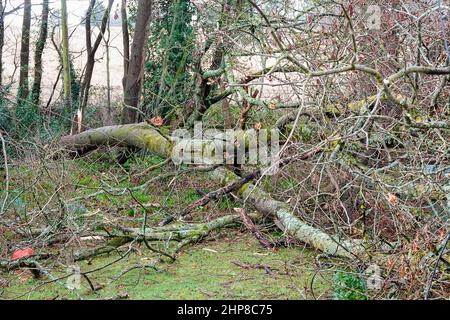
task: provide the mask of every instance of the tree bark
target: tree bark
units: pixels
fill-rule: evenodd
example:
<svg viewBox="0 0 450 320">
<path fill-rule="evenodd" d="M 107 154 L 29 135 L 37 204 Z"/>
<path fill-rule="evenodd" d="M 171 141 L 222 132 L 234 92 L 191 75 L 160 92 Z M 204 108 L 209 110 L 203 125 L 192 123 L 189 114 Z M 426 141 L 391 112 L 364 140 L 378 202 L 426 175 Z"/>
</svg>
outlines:
<svg viewBox="0 0 450 320">
<path fill-rule="evenodd" d="M 148 150 L 168 159 L 171 155 L 172 143 L 158 133 L 157 129 L 146 123 L 141 123 L 137 124 L 129 124 L 125 125 L 101 127 L 102 128 L 88 130 L 76 135 L 73 135 L 62 137 L 60 143 L 67 148 L 83 152 L 83 149 L 90 149 L 104 145 L 115 146 L 134 147 Z"/>
<path fill-rule="evenodd" d="M 68 32 L 67 11 L 67 5 L 66 0 L 61 0 L 61 23 L 62 45 L 62 56 L 63 72 L 64 94 L 64 103 L 66 109 L 69 113 L 72 109 L 71 79 L 70 69 L 69 52 Z"/>
<path fill-rule="evenodd" d="M 91 39 L 91 17 L 96 1 L 97 0 L 91 0 L 86 16 L 85 26 L 87 57 L 86 67 L 83 81 L 81 85 L 78 111 L 73 122 L 72 132 L 79 133 L 82 131 L 82 127 L 84 112 L 88 102 L 89 94 L 95 63 L 95 55 L 103 37 L 109 20 L 109 16 L 111 11 L 114 0 L 109 0 L 107 9 L 105 11 L 102 20 L 99 34 L 93 45 Z"/>
<path fill-rule="evenodd" d="M 38 108 L 40 100 L 41 85 L 42 73 L 42 56 L 45 45 L 47 39 L 48 29 L 49 1 L 49 0 L 43 0 L 43 6 L 39 36 L 35 51 L 35 61 L 34 80 L 33 84 L 31 98 L 32 96 L 32 102 L 35 108 Z"/>
<path fill-rule="evenodd" d="M 341 240 L 329 235 L 321 230 L 308 224 L 297 218 L 288 204 L 274 199 L 267 193 L 255 186 L 251 181 L 241 186 L 237 193 L 243 199 L 249 200 L 258 211 L 264 214 L 273 216 L 281 222 L 285 232 L 302 242 L 306 243 L 312 247 L 328 254 L 347 258 L 366 257 L 365 249 L 360 240 Z M 77 135 L 64 137 L 60 140 L 62 145 L 69 148 L 90 148 L 107 145 L 131 146 L 147 150 L 165 158 L 174 157 L 173 151 L 174 144 L 161 134 L 153 127 L 145 123 L 105 127 L 89 130 Z M 220 167 L 211 172 L 211 179 L 224 184 L 230 184 L 241 179 L 236 174 L 224 167 Z"/>
<path fill-rule="evenodd" d="M 4 19 L 5 9 L 3 4 L 3 0 L 0 0 L 0 88 L 2 87 L 3 67 L 3 55 L 4 37 Z"/>
<path fill-rule="evenodd" d="M 109 253 L 117 250 L 117 248 L 135 240 L 139 242 L 156 241 L 173 241 L 178 242 L 173 251 L 163 253 L 164 255 L 172 257 L 176 254 L 186 245 L 190 243 L 197 242 L 209 235 L 213 231 L 235 226 L 239 226 L 242 223 L 239 215 L 226 215 L 205 223 L 194 223 L 165 227 L 148 227 L 143 230 L 143 228 L 127 228 L 110 224 L 105 224 L 104 227 L 112 228 L 116 231 L 114 236 L 101 234 L 98 236 L 108 238 L 110 240 L 103 246 L 91 249 L 75 252 L 73 256 L 73 261 L 81 261 L 93 257 Z M 4 259 L 0 259 L 0 271 L 10 271 L 22 268 L 31 268 L 36 269 L 38 261 L 48 260 L 53 255 L 47 254 L 42 254 L 16 260 Z"/>
<path fill-rule="evenodd" d="M 104 37 L 105 46 L 106 54 L 106 63 L 107 85 L 107 120 L 108 124 L 111 124 L 112 120 L 112 116 L 111 95 L 111 82 L 110 63 L 111 59 L 110 58 L 110 41 L 111 33 L 110 26 L 110 22 L 108 19 L 107 33 L 107 37 Z"/>
<path fill-rule="evenodd" d="M 128 69 L 130 56 L 130 48 L 129 31 L 128 27 L 127 6 L 127 2 L 126 0 L 122 0 L 121 7 L 122 38 L 123 44 L 123 61 L 124 71 L 122 81 L 123 89 L 125 93 L 126 85 L 126 78 L 128 73 Z"/>
<path fill-rule="evenodd" d="M 137 110 L 140 96 L 143 71 L 143 67 L 145 55 L 145 49 L 147 41 L 148 27 L 152 9 L 152 0 L 140 0 L 138 4 L 136 23 L 131 50 L 131 54 L 126 78 L 126 82 L 124 96 L 124 108 L 122 114 L 122 123 L 125 124 L 137 122 Z"/>
<path fill-rule="evenodd" d="M 28 80 L 29 62 L 30 40 L 31 11 L 31 0 L 24 0 L 24 11 L 22 29 L 21 43 L 20 60 L 20 74 L 19 78 L 18 99 L 20 103 L 27 99 L 28 95 Z"/>
<path fill-rule="evenodd" d="M 329 235 L 321 230 L 307 224 L 295 216 L 290 207 L 286 203 L 273 199 L 269 194 L 258 188 L 250 182 L 241 187 L 238 191 L 238 195 L 243 199 L 247 199 L 259 212 L 276 217 L 282 223 L 285 232 L 301 242 L 306 243 L 312 247 L 330 255 L 348 258 L 366 257 L 365 249 L 360 240 L 341 240 Z M 223 183 L 230 183 L 240 179 L 237 175 L 223 167 L 221 167 L 211 172 L 211 176 L 215 181 L 219 181 Z"/>
</svg>

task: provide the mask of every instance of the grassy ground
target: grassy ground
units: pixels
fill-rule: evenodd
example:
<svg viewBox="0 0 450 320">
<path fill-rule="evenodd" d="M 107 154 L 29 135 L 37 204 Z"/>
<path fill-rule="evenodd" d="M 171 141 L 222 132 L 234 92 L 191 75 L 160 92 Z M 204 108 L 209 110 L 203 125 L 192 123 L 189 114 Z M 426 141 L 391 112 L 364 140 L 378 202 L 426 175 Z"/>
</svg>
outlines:
<svg viewBox="0 0 450 320">
<path fill-rule="evenodd" d="M 281 248 L 275 252 L 264 249 L 250 233 L 242 227 L 214 232 L 200 242 L 184 247 L 173 264 L 162 260 L 142 244 L 133 244 L 131 252 L 119 259 L 130 247 L 126 245 L 120 248 L 118 252 L 78 263 L 82 272 L 87 272 L 88 278 L 81 278 L 81 289 L 67 290 L 67 264 L 64 256 L 71 251 L 85 250 L 100 244 L 72 239 L 70 243 L 57 243 L 50 247 L 19 238 L 9 229 L 0 236 L 0 259 L 8 259 L 15 248 L 27 245 L 33 247 L 37 253 L 51 252 L 59 254 L 59 260 L 45 265 L 51 276 L 62 279 L 54 282 L 49 276 L 36 280 L 27 273 L 0 273 L 0 299 L 77 299 L 116 298 L 120 296 L 135 299 L 328 299 L 334 296 L 333 282 L 336 269 L 323 264 L 318 269 L 315 258 L 319 253 L 297 245 Z M 83 159 L 39 163 L 34 161 L 27 165 L 16 165 L 11 168 L 11 196 L 14 200 L 7 214 L 10 218 L 19 216 L 23 222 L 31 220 L 33 229 L 40 224 L 59 223 L 60 216 L 57 211 L 45 217 L 34 210 L 45 205 L 49 208 L 58 208 L 59 198 L 68 199 L 91 194 L 103 188 L 133 188 L 157 176 L 184 170 L 167 164 L 142 175 L 146 169 L 161 162 L 161 158 L 140 155 L 121 166 L 117 164 L 113 153 L 96 152 Z M 208 191 L 219 187 L 209 180 L 206 173 L 197 172 L 174 175 L 154 182 L 146 188 L 117 195 L 103 194 L 69 203 L 65 213 L 64 230 L 82 230 L 85 225 L 105 219 L 127 226 L 140 227 L 143 221 L 144 211 L 138 203 L 155 205 L 148 219 L 148 225 L 155 225 L 170 213 L 177 212 L 200 197 L 197 190 Z M 230 197 L 225 197 L 195 211 L 187 220 L 193 222 L 208 221 L 234 212 L 233 208 L 243 205 Z M 270 229 L 262 230 L 270 237 L 279 238 L 281 234 Z M 290 186 L 290 181 L 284 179 L 280 184 Z M 165 244 L 159 244 L 162 249 L 170 248 Z"/>
<path fill-rule="evenodd" d="M 310 252 L 297 248 L 280 249 L 277 253 L 265 251 L 251 236 L 236 231 L 226 235 L 222 234 L 215 239 L 203 242 L 185 249 L 174 263 L 161 265 L 153 254 L 143 250 L 89 276 L 94 286 L 103 288 L 94 293 L 91 289 L 86 279 L 81 279 L 81 290 L 70 290 L 65 288 L 66 280 L 56 283 L 44 284 L 46 280 L 36 280 L 11 274 L 6 276 L 11 282 L 0 298 L 9 299 L 15 298 L 28 299 L 52 299 L 81 298 L 86 299 L 109 298 L 126 295 L 132 299 L 289 299 L 322 298 L 329 297 L 329 285 L 331 273 L 327 272 L 314 272 L 313 256 Z M 114 254 L 109 256 L 94 259 L 89 266 L 86 262 L 78 264 L 83 272 L 96 269 L 116 260 L 119 256 Z M 138 265 L 152 264 L 154 261 L 158 270 L 141 267 L 130 271 L 114 281 L 116 277 L 129 268 Z M 64 272 L 54 272 L 54 276 L 63 276 Z M 267 270 L 256 266 L 265 266 Z"/>
</svg>

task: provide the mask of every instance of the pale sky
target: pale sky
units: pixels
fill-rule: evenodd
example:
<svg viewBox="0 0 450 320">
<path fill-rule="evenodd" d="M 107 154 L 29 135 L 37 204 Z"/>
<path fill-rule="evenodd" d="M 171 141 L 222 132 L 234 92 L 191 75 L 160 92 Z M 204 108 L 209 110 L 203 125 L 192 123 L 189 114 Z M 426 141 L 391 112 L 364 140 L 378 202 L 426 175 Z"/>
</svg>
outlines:
<svg viewBox="0 0 450 320">
<path fill-rule="evenodd" d="M 67 0 L 68 20 L 70 26 L 78 24 L 84 15 L 87 9 L 89 4 L 89 0 Z M 22 22 L 22 18 L 23 10 L 19 10 L 14 14 L 7 16 L 6 21 L 6 25 L 20 26 Z M 42 8 L 42 0 L 31 0 L 33 6 L 32 9 L 32 18 L 41 14 Z M 6 0 L 7 4 L 6 11 L 8 11 L 17 6 L 24 2 L 23 1 L 15 0 Z M 61 5 L 61 0 L 50 0 L 50 8 L 56 9 L 60 9 Z M 114 12 L 118 3 L 120 3 L 120 0 L 115 0 L 112 11 Z M 97 0 L 103 2 L 106 7 L 108 0 Z"/>
</svg>

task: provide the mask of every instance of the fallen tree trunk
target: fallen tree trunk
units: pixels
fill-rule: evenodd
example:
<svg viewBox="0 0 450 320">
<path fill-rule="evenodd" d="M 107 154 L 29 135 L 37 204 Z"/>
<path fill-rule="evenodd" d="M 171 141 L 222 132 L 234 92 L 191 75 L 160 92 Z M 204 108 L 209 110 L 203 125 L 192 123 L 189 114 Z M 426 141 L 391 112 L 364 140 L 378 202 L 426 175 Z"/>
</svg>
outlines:
<svg viewBox="0 0 450 320">
<path fill-rule="evenodd" d="M 92 249 L 75 252 L 73 257 L 74 261 L 82 261 L 97 256 L 110 253 L 122 246 L 133 241 L 143 242 L 148 241 L 174 241 L 179 242 L 173 253 L 176 254 L 181 248 L 190 243 L 198 241 L 207 236 L 210 232 L 224 228 L 238 226 L 242 223 L 240 215 L 235 214 L 220 217 L 205 223 L 198 223 L 175 225 L 160 227 L 146 227 L 145 231 L 141 228 L 127 228 L 108 225 L 108 227 L 112 227 L 115 231 L 113 236 L 105 235 L 111 238 L 105 245 Z M 36 270 L 37 261 L 42 261 L 47 260 L 54 255 L 44 254 L 42 255 L 36 255 L 16 260 L 0 259 L 0 271 L 9 271 L 21 268 L 28 268 Z M 171 252 L 163 254 L 171 256 Z"/>
<path fill-rule="evenodd" d="M 228 227 L 239 225 L 241 223 L 239 215 L 228 215 L 213 220 L 209 222 L 177 225 L 162 227 L 146 227 L 144 231 L 142 228 L 127 228 L 119 226 L 113 226 L 111 227 L 119 232 L 104 246 L 87 251 L 75 254 L 75 261 L 84 260 L 90 257 L 111 252 L 124 245 L 134 240 L 139 242 L 156 241 L 175 241 L 179 243 L 173 253 L 175 254 L 183 247 L 187 244 L 198 241 L 205 237 L 212 231 Z M 174 259 L 170 253 L 163 254 L 170 256 Z"/>
<path fill-rule="evenodd" d="M 307 244 L 327 254 L 337 256 L 351 258 L 366 256 L 365 249 L 360 240 L 340 240 L 331 236 L 317 228 L 313 227 L 302 221 L 293 214 L 291 209 L 288 204 L 274 199 L 267 193 L 260 189 L 250 182 L 241 187 L 238 191 L 238 195 L 245 200 L 249 200 L 255 207 L 260 212 L 264 214 L 272 215 L 278 219 L 284 227 L 286 232 L 298 240 Z M 229 183 L 240 179 L 237 175 L 225 168 L 221 167 L 211 172 L 211 176 L 217 181 L 224 183 Z"/>
<path fill-rule="evenodd" d="M 209 222 L 201 223 L 195 223 L 176 225 L 152 227 L 146 227 L 145 232 L 140 228 L 126 228 L 118 226 L 113 227 L 121 232 L 125 236 L 140 241 L 144 239 L 144 238 L 149 241 L 177 241 L 181 242 L 185 240 L 194 241 L 198 240 L 208 235 L 211 231 L 222 228 L 234 225 L 239 224 L 241 220 L 239 215 L 235 214 L 236 215 L 229 215 L 218 218 Z"/>
<path fill-rule="evenodd" d="M 102 127 L 95 129 L 88 130 L 76 135 L 63 136 L 60 141 L 61 145 L 71 150 L 81 152 L 102 146 L 119 146 L 134 147 L 147 150 L 151 152 L 166 158 L 171 156 L 172 148 L 172 143 L 162 135 L 153 127 L 146 123 L 140 123 L 136 124 L 132 124 Z"/>
<path fill-rule="evenodd" d="M 262 213 L 271 215 L 275 217 L 281 222 L 284 227 L 286 232 L 297 239 L 325 253 L 332 255 L 349 258 L 361 257 L 366 256 L 365 249 L 359 240 L 340 240 L 331 236 L 317 228 L 311 226 L 297 218 L 292 212 L 292 209 L 285 203 L 273 199 L 270 195 L 256 187 L 251 182 L 247 182 L 239 188 L 238 193 L 242 198 L 250 200 L 257 210 Z M 167 158 L 172 156 L 173 143 L 163 136 L 153 127 L 145 123 L 133 124 L 117 126 L 112 126 L 89 130 L 77 135 L 63 137 L 60 142 L 64 147 L 79 149 L 96 147 L 104 145 L 109 145 L 132 146 L 146 150 Z M 220 167 L 211 172 L 211 177 L 218 182 L 225 184 L 231 184 L 241 178 L 231 171 L 223 167 Z"/>
<path fill-rule="evenodd" d="M 71 151 L 77 152 L 79 154 L 83 153 L 101 146 L 112 146 L 133 147 L 146 150 L 165 158 L 169 158 L 178 163 L 186 162 L 191 163 L 195 162 L 199 164 L 212 164 L 217 162 L 217 158 L 222 159 L 222 155 L 216 154 L 216 150 L 226 150 L 234 149 L 237 143 L 244 149 L 251 147 L 252 141 L 256 138 L 258 134 L 255 130 L 251 131 L 237 130 L 232 137 L 222 133 L 204 131 L 203 139 L 187 139 L 175 137 L 168 137 L 159 129 L 145 122 L 132 124 L 109 126 L 88 130 L 76 135 L 63 136 L 60 140 L 60 145 Z M 272 134 L 269 130 L 266 137 L 269 142 L 272 138 Z M 228 161 L 231 159 L 223 159 Z"/>
</svg>

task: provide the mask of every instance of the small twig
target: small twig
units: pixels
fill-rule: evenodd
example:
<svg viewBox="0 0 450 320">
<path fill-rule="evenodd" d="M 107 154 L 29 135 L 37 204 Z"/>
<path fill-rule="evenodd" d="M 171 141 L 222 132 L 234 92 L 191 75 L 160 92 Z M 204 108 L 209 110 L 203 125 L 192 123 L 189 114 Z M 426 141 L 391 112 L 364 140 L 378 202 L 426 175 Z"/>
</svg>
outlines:
<svg viewBox="0 0 450 320">
<path fill-rule="evenodd" d="M 238 212 L 241 217 L 243 222 L 246 227 L 255 237 L 262 246 L 267 249 L 273 249 L 275 248 L 275 244 L 266 239 L 266 238 L 256 226 L 251 219 L 246 213 L 244 209 L 242 208 L 234 208 L 235 211 Z"/>
<path fill-rule="evenodd" d="M 232 261 L 233 264 L 244 269 L 260 269 L 264 270 L 267 274 L 273 274 L 276 269 L 274 269 L 271 267 L 267 265 L 261 264 L 253 264 L 255 265 L 243 263 L 239 261 Z"/>
<path fill-rule="evenodd" d="M 143 240 L 144 243 L 148 249 L 156 253 L 158 253 L 167 257 L 171 259 L 171 262 L 174 262 L 176 260 L 175 257 L 163 251 L 153 248 L 148 242 L 145 236 L 146 232 L 146 228 L 148 213 L 148 208 L 143 205 L 140 201 L 136 199 L 131 190 L 128 189 L 129 192 L 131 196 L 134 200 L 144 211 L 144 219 L 142 228 Z"/>
<path fill-rule="evenodd" d="M 141 265 L 143 264 L 137 264 L 130 267 L 125 270 L 121 271 L 117 276 L 113 277 L 111 281 L 106 285 L 109 285 L 113 283 L 113 282 L 118 280 L 123 276 L 129 272 L 130 272 L 136 269 L 140 269 L 151 268 L 155 270 L 156 271 L 162 271 L 156 267 L 153 263 L 149 263 L 151 264 L 147 264 Z"/>
<path fill-rule="evenodd" d="M 151 166 L 142 172 L 136 175 L 137 177 L 141 177 L 144 176 L 150 172 L 165 165 L 165 164 L 169 163 L 170 159 L 169 158 L 157 164 Z"/>
<path fill-rule="evenodd" d="M 87 281 L 90 287 L 93 292 L 97 291 L 93 284 L 89 278 L 85 273 L 81 273 L 81 274 Z"/>
</svg>

